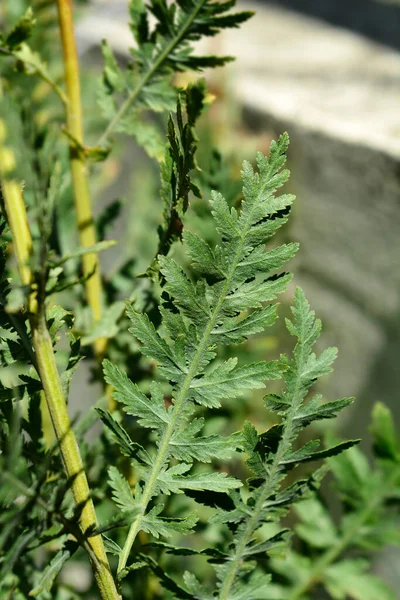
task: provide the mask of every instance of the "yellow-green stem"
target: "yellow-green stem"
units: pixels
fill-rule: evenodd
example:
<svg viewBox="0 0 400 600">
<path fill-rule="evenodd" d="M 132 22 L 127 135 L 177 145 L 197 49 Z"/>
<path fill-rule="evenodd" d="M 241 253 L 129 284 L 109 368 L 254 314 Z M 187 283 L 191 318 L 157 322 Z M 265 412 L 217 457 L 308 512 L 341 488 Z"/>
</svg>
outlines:
<svg viewBox="0 0 400 600">
<path fill-rule="evenodd" d="M 40 315 L 33 315 L 32 322 L 33 343 L 35 350 L 39 373 L 46 397 L 51 418 L 63 459 L 67 475 L 71 482 L 71 488 L 76 505 L 82 507 L 80 519 L 81 528 L 83 532 L 97 527 L 97 521 L 94 506 L 91 499 L 87 480 L 75 434 L 72 429 L 55 360 L 52 343 L 47 326 L 44 312 L 40 311 Z M 102 599 L 115 600 L 120 598 L 111 573 L 101 536 L 97 535 L 88 539 L 93 552 L 91 561 L 95 577 Z"/>
<path fill-rule="evenodd" d="M 59 23 L 63 54 L 67 102 L 66 107 L 68 131 L 81 148 L 84 145 L 79 71 L 79 66 L 73 24 L 72 4 L 71 0 L 57 0 Z M 85 156 L 79 148 L 71 140 L 70 149 L 70 159 L 73 191 L 75 203 L 80 243 L 82 247 L 92 247 L 96 242 L 96 234 L 90 194 L 88 172 Z M 99 258 L 95 252 L 83 256 L 83 271 L 85 276 L 89 277 L 86 283 L 87 300 L 95 322 L 100 321 L 102 314 L 102 287 Z M 96 356 L 101 359 L 105 351 L 106 339 L 97 339 L 94 345 Z"/>
<path fill-rule="evenodd" d="M 88 484 L 79 449 L 71 424 L 57 368 L 51 339 L 47 326 L 44 306 L 38 306 L 34 286 L 28 297 L 28 309 L 30 317 L 31 333 L 37 366 L 54 430 L 59 444 L 67 476 L 71 483 L 71 487 L 75 503 L 82 508 L 80 522 L 83 533 L 97 527 L 97 521 L 94 506 L 90 496 Z M 32 240 L 20 185 L 12 176 L 15 166 L 15 154 L 4 145 L 6 130 L 4 123 L 0 120 L 0 171 L 4 203 L 11 231 L 21 279 L 24 285 L 31 286 L 33 282 L 29 264 L 32 248 Z M 88 539 L 91 548 L 90 559 L 97 584 L 102 600 L 120 600 L 109 566 L 101 535 L 96 535 Z"/>
</svg>

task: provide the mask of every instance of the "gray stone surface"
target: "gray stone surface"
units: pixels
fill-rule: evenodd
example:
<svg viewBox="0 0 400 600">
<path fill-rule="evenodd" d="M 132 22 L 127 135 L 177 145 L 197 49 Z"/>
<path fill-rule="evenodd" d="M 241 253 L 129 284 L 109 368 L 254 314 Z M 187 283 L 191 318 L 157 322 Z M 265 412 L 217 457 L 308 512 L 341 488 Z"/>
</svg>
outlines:
<svg viewBox="0 0 400 600">
<path fill-rule="evenodd" d="M 218 51 L 237 56 L 235 63 L 230 67 L 235 80 L 235 94 L 243 104 L 271 114 L 287 123 L 295 123 L 313 131 L 318 131 L 339 139 L 364 145 L 400 156 L 400 54 L 352 33 L 287 10 L 270 6 L 265 7 L 252 3 L 245 4 L 256 10 L 256 16 L 238 30 L 228 31 L 216 42 L 212 39 L 208 44 L 218 43 Z"/>
</svg>

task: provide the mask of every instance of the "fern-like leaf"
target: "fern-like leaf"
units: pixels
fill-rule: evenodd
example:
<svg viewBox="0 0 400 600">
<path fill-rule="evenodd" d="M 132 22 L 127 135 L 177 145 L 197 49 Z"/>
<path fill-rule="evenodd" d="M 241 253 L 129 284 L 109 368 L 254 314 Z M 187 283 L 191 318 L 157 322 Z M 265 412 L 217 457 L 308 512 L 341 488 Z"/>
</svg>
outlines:
<svg viewBox="0 0 400 600">
<path fill-rule="evenodd" d="M 235 4 L 235 0 L 224 2 L 214 2 L 210 0 L 178 0 L 168 4 L 166 0 L 150 0 L 147 6 L 142 0 L 131 0 L 129 7 L 131 18 L 130 25 L 137 47 L 131 50 L 133 61 L 126 73 L 121 70 L 109 46 L 104 42 L 103 47 L 105 66 L 102 84 L 99 93 L 99 103 L 103 113 L 110 123 L 101 139 L 102 144 L 112 131 L 120 131 L 142 137 L 142 143 L 144 130 L 148 132 L 146 138 L 152 145 L 144 144 L 153 156 L 163 154 L 163 141 L 154 145 L 154 136 L 158 137 L 151 122 L 144 123 L 138 116 L 146 109 L 158 112 L 174 110 L 176 101 L 176 90 L 170 83 L 173 73 L 189 70 L 200 71 L 206 68 L 220 66 L 231 60 L 231 57 L 202 56 L 194 55 L 192 45 L 202 37 L 215 35 L 223 29 L 237 27 L 253 14 L 248 11 L 233 13 L 228 12 Z M 155 21 L 155 26 L 151 29 L 149 23 L 150 14 Z M 122 103 L 116 100 L 116 96 L 122 97 Z"/>
<path fill-rule="evenodd" d="M 358 442 L 351 441 L 334 445 L 320 451 L 318 441 L 308 442 L 297 450 L 292 447 L 301 429 L 317 419 L 332 417 L 353 401 L 349 398 L 323 405 L 319 396 L 306 403 L 306 397 L 310 388 L 319 377 L 330 372 L 337 350 L 331 347 L 316 356 L 312 349 L 320 334 L 321 323 L 310 309 L 303 292 L 297 287 L 292 313 L 294 318 L 286 322 L 289 332 L 298 339 L 291 359 L 284 355 L 280 360 L 287 367 L 283 375 L 285 387 L 281 395 L 266 396 L 266 407 L 276 411 L 282 416 L 282 422 L 272 427 L 260 436 L 252 425 L 246 424 L 243 434 L 245 450 L 249 453 L 248 465 L 254 476 L 249 480 L 250 496 L 245 503 L 240 495 L 232 496 L 235 505 L 231 511 L 220 511 L 219 520 L 234 523 L 236 531 L 230 553 L 225 563 L 218 567 L 218 599 L 223 600 L 239 597 L 247 588 L 246 577 L 255 569 L 257 562 L 247 563 L 274 550 L 282 544 L 283 532 L 277 538 L 255 543 L 257 532 L 266 523 L 280 520 L 290 506 L 316 486 L 324 471 L 315 474 L 307 480 L 298 481 L 283 490 L 281 485 L 288 470 L 301 463 L 334 456 Z M 260 590 L 255 590 L 253 595 L 247 590 L 246 600 L 256 600 Z M 259 547 L 261 552 L 255 551 Z"/>
<path fill-rule="evenodd" d="M 167 409 L 160 384 L 153 382 L 149 395 L 145 394 L 109 361 L 104 364 L 105 378 L 114 390 L 114 395 L 127 413 L 136 417 L 141 425 L 154 429 L 156 448 L 150 455 L 151 467 L 142 472 L 142 481 L 136 485 L 134 501 L 139 512 L 131 527 L 120 561 L 120 571 L 124 569 L 133 542 L 138 532 L 143 529 L 150 501 L 161 493 L 180 493 L 185 490 L 221 493 L 239 487 L 241 483 L 225 474 L 193 469 L 192 462 L 206 462 L 231 455 L 242 443 L 236 435 L 225 438 L 215 435 L 208 439 L 201 436 L 202 420 L 192 419 L 197 406 L 218 407 L 222 399 L 240 396 L 245 390 L 264 387 L 264 380 L 279 378 L 288 367 L 281 362 L 259 363 L 237 366 L 235 358 L 222 363 L 216 360 L 215 344 L 228 336 L 241 341 L 264 325 L 274 323 L 275 307 L 264 307 L 264 302 L 274 300 L 285 288 L 291 276 L 285 274 L 276 276 L 272 273 L 296 252 L 297 245 L 285 246 L 283 250 L 264 251 L 265 243 L 285 219 L 276 217 L 279 211 L 290 206 L 293 196 L 276 196 L 275 192 L 288 179 L 288 171 L 282 171 L 289 139 L 285 133 L 277 143 L 272 143 L 269 157 L 257 155 L 258 171 L 254 171 L 248 163 L 243 164 L 244 203 L 241 211 L 229 210 L 224 199 L 215 195 L 211 201 L 221 238 L 220 246 L 206 251 L 214 254 L 216 268 L 221 275 L 217 282 L 201 278 L 195 283 L 173 259 L 163 256 L 159 257 L 161 272 L 165 280 L 164 289 L 171 301 L 161 309 L 168 336 L 164 337 L 154 327 L 146 315 L 140 315 L 128 304 L 127 312 L 132 324 L 131 331 L 142 343 L 142 352 L 157 361 L 159 374 L 165 377 L 172 387 L 172 403 Z M 245 267 L 254 255 L 262 266 L 260 276 L 255 276 L 253 266 Z M 192 243 L 191 252 L 196 265 L 201 265 L 203 253 L 197 253 Z M 256 309 L 242 320 L 241 315 L 249 308 Z M 265 222 L 273 223 L 273 227 L 265 229 Z M 271 251 L 275 258 L 269 261 Z M 231 220 L 237 224 L 233 230 Z M 178 464 L 170 463 L 177 458 Z M 252 293 L 247 292 L 252 285 Z"/>
</svg>

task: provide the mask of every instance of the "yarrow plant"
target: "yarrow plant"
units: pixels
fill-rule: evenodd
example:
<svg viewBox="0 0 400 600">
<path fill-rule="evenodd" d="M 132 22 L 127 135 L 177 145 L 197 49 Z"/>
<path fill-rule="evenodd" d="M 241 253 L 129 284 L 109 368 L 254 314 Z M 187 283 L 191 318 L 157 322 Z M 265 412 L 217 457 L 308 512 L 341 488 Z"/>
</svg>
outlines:
<svg viewBox="0 0 400 600">
<path fill-rule="evenodd" d="M 195 54 L 194 42 L 245 22 L 252 13 L 234 11 L 235 1 L 185 0 L 130 0 L 130 26 L 135 43 L 124 71 L 107 42 L 103 42 L 104 71 L 96 93 L 102 116 L 88 133 L 93 143 L 84 141 L 79 69 L 70 0 L 40 0 L 31 6 L 7 4 L 0 42 L 0 169 L 2 202 L 0 270 L 0 445 L 0 598 L 146 600 L 175 598 L 197 600 L 290 600 L 311 598 L 322 588 L 332 599 L 394 600 L 394 591 L 370 572 L 371 552 L 399 541 L 395 525 L 400 495 L 400 445 L 389 410 L 379 403 L 372 415 L 373 466 L 356 446 L 360 440 L 312 439 L 319 421 L 336 418 L 354 399 L 325 400 L 317 390 L 319 378 L 331 372 L 337 349 L 318 350 L 322 324 L 297 286 L 286 328 L 294 349 L 271 360 L 258 360 L 250 345 L 277 321 L 279 296 L 287 297 L 292 275 L 284 269 L 299 249 L 297 243 L 279 243 L 279 230 L 287 222 L 294 196 L 280 191 L 290 177 L 285 165 L 290 137 L 285 133 L 271 143 L 268 153 L 242 165 L 240 188 L 225 175 L 214 151 L 208 168 L 199 169 L 197 152 L 203 143 L 195 132 L 212 99 L 202 78 L 183 85 L 177 74 L 222 66 L 232 58 Z M 158 240 L 140 255 L 130 256 L 111 275 L 102 273 L 98 254 L 116 243 L 105 239 L 108 228 L 121 209 L 120 203 L 111 204 L 95 220 L 88 177 L 96 178 L 111 154 L 119 155 L 112 143 L 117 132 L 132 136 L 159 167 L 162 185 L 152 205 L 159 213 Z M 98 399 L 73 420 L 67 402 L 83 395 L 71 384 L 82 359 L 89 364 Z M 341 506 L 338 520 L 329 513 L 324 477 L 330 470 Z M 269 387 L 263 406 L 257 391 Z M 135 272 L 135 261 L 148 266 Z"/>
</svg>

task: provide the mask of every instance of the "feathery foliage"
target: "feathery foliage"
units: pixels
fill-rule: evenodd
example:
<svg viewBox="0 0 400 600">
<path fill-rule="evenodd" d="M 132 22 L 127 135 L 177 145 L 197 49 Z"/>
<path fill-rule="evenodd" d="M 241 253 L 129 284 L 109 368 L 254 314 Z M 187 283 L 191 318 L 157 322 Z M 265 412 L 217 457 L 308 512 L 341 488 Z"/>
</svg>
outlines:
<svg viewBox="0 0 400 600">
<path fill-rule="evenodd" d="M 175 73 L 189 70 L 200 71 L 206 68 L 222 66 L 233 57 L 200 56 L 193 54 L 193 43 L 207 36 L 214 36 L 226 28 L 237 27 L 253 14 L 248 11 L 233 13 L 228 11 L 235 6 L 235 0 L 229 0 L 225 2 L 213 2 L 209 0 L 180 0 L 169 4 L 164 0 L 150 0 L 147 6 L 142 0 L 131 0 L 129 4 L 130 16 L 130 28 L 137 46 L 131 49 L 132 62 L 125 73 L 121 70 L 108 44 L 103 41 L 103 53 L 105 65 L 102 83 L 99 92 L 99 104 L 104 116 L 111 121 L 101 139 L 101 143 L 106 141 L 111 132 L 120 131 L 135 137 L 152 157 L 163 158 L 164 144 L 160 133 L 153 123 L 144 117 L 145 111 L 159 112 L 175 110 L 177 91 L 171 83 L 171 78 Z M 153 28 L 149 25 L 149 14 L 156 20 Z"/>
<path fill-rule="evenodd" d="M 282 488 L 282 483 L 288 472 L 297 465 L 333 456 L 354 445 L 358 441 L 349 441 L 321 450 L 319 440 L 308 442 L 299 448 L 294 448 L 293 444 L 302 429 L 314 421 L 336 417 L 338 413 L 352 402 L 351 397 L 325 404 L 319 395 L 305 402 L 309 390 L 318 378 L 330 372 L 332 363 L 336 356 L 336 348 L 328 348 L 317 357 L 312 349 L 321 332 L 321 323 L 310 309 L 303 292 L 297 287 L 293 309 L 293 320 L 287 319 L 286 324 L 290 334 L 298 339 L 291 360 L 284 354 L 280 361 L 287 367 L 283 375 L 285 386 L 281 395 L 270 395 L 266 397 L 266 407 L 280 415 L 282 420 L 264 433 L 259 435 L 253 426 L 247 423 L 244 429 L 244 449 L 249 455 L 247 464 L 253 476 L 248 480 L 249 494 L 245 503 L 239 495 L 234 498 L 233 510 L 221 514 L 221 521 L 234 524 L 236 529 L 231 548 L 223 565 L 218 568 L 218 598 L 223 599 L 244 595 L 249 577 L 254 588 L 247 598 L 256 599 L 268 585 L 269 578 L 256 575 L 252 579 L 252 572 L 257 568 L 257 558 L 281 545 L 286 536 L 286 530 L 281 530 L 269 539 L 257 543 L 257 532 L 265 524 L 280 520 L 291 506 L 316 486 L 324 470 L 315 472 L 305 479 L 299 479 Z"/>
</svg>

